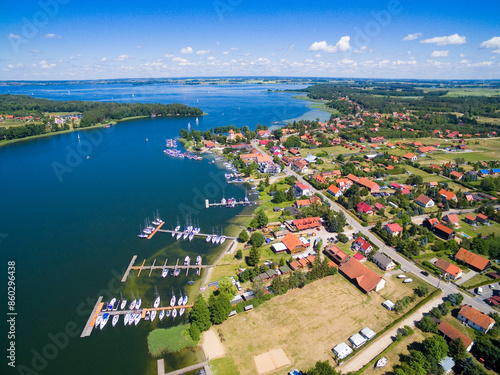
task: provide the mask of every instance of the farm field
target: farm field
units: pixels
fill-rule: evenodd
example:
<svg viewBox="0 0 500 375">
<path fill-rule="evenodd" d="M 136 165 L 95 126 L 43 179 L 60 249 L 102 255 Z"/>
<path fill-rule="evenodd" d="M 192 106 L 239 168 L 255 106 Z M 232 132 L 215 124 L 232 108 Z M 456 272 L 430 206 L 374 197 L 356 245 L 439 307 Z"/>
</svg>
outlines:
<svg viewBox="0 0 500 375">
<path fill-rule="evenodd" d="M 339 274 L 334 276 L 330 276 L 307 285 L 301 290 L 291 290 L 284 295 L 278 296 L 261 305 L 258 309 L 236 315 L 222 324 L 219 328 L 224 337 L 228 355 L 232 357 L 241 374 L 255 374 L 256 370 L 253 357 L 272 349 L 282 348 L 292 363 L 289 368 L 282 368 L 271 373 L 284 373 L 295 368 L 307 369 L 318 360 L 329 360 L 332 364 L 332 348 L 366 326 L 378 332 L 391 322 L 397 318 L 396 314 L 385 309 L 381 304 L 389 297 L 394 301 L 413 293 L 416 283 L 404 284 L 394 277 L 386 277 L 386 287 L 378 293 L 364 294 Z M 364 312 L 370 310 L 370 315 Z"/>
</svg>

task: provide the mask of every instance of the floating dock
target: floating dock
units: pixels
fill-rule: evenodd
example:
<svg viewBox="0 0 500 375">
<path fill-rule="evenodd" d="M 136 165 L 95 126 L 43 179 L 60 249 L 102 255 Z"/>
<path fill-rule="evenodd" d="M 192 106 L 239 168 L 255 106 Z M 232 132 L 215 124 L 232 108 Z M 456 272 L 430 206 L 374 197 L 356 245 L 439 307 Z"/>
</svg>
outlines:
<svg viewBox="0 0 500 375">
<path fill-rule="evenodd" d="M 233 205 L 241 205 L 245 206 L 245 205 L 249 206 L 256 205 L 259 203 L 256 201 L 238 201 L 234 202 L 229 205 L 227 202 L 225 203 L 220 202 L 216 203 L 217 202 L 212 203 L 211 204 L 207 198 L 205 201 L 205 208 L 215 207 L 220 206 L 218 207 L 227 206 L 228 208 L 232 208 Z"/>
<path fill-rule="evenodd" d="M 102 300 L 103 298 L 104 297 L 100 296 L 97 301 L 91 314 L 82 332 L 80 337 L 89 337 L 93 329 L 97 317 L 101 311 L 103 306 Z"/>
<path fill-rule="evenodd" d="M 199 234 L 194 234 L 194 237 L 200 237 L 205 238 L 209 236 L 213 236 L 216 234 L 211 234 L 197 233 Z M 162 229 L 157 231 L 167 233 L 185 233 L 178 231 L 178 232 L 171 230 L 164 230 Z M 228 240 L 237 240 L 237 237 L 223 236 Z M 218 246 L 220 244 L 219 242 Z"/>
<path fill-rule="evenodd" d="M 161 222 L 154 230 L 147 238 L 148 240 L 152 238 L 156 233 L 158 231 L 159 231 L 162 226 L 163 226 L 164 222 Z"/>
<path fill-rule="evenodd" d="M 137 255 L 134 255 L 121 280 L 122 283 L 126 281 L 129 275 L 131 270 L 139 270 L 137 276 L 138 278 L 143 270 L 150 270 L 149 277 L 151 276 L 153 270 L 162 270 L 166 268 L 170 270 L 186 269 L 186 274 L 187 276 L 190 269 L 197 269 L 200 274 L 202 268 L 211 268 L 216 267 L 213 265 L 202 265 L 204 264 L 196 265 L 179 265 L 179 259 L 177 259 L 176 264 L 177 265 L 169 266 L 167 264 L 168 259 L 166 259 L 164 265 L 156 265 L 156 258 L 151 266 L 145 265 L 145 258 L 141 265 L 135 266 L 133 265 L 137 259 Z"/>
<path fill-rule="evenodd" d="M 210 369 L 208 365 L 208 361 L 202 362 L 198 364 L 189 366 L 181 369 L 172 371 L 167 373 L 165 373 L 164 366 L 164 361 L 165 360 L 161 359 L 157 361 L 157 363 L 158 375 L 181 375 L 185 373 L 203 368 L 204 369 L 206 374 L 209 375 L 211 374 Z"/>
</svg>

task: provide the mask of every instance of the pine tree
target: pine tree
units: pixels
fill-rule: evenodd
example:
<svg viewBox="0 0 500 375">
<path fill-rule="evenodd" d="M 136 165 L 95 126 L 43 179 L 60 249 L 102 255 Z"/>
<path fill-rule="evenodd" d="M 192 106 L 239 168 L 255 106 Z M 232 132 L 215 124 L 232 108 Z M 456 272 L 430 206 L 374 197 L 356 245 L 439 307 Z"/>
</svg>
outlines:
<svg viewBox="0 0 500 375">
<path fill-rule="evenodd" d="M 252 246 L 249 255 L 247 259 L 247 262 L 249 266 L 257 266 L 260 260 L 260 252 L 257 246 Z"/>
<path fill-rule="evenodd" d="M 202 295 L 200 294 L 195 302 L 191 311 L 189 319 L 192 325 L 196 325 L 201 333 L 202 332 L 207 330 L 211 327 L 210 312 L 208 306 Z"/>
<path fill-rule="evenodd" d="M 209 305 L 210 317 L 213 324 L 220 324 L 227 319 L 232 307 L 228 294 L 223 293 L 216 296 L 212 294 L 209 299 Z"/>
</svg>

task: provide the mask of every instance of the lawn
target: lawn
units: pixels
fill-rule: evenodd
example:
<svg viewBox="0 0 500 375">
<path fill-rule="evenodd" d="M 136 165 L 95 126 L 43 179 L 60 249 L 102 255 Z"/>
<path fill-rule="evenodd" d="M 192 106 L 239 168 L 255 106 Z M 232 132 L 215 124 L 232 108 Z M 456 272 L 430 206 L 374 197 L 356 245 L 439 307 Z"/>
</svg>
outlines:
<svg viewBox="0 0 500 375">
<path fill-rule="evenodd" d="M 463 214 L 459 215 L 460 221 L 460 227 L 456 231 L 458 234 L 462 232 L 466 233 L 470 237 L 475 237 L 478 235 L 484 236 L 493 233 L 497 236 L 500 235 L 500 224 L 499 224 L 491 220 L 491 225 L 480 225 L 476 227 L 472 226 L 462 220 L 467 215 Z M 473 213 L 471 214 L 475 216 L 477 214 Z"/>
<path fill-rule="evenodd" d="M 488 281 L 494 282 L 494 280 L 486 275 L 487 274 L 478 274 L 473 277 L 465 282 L 466 283 L 461 284 L 461 286 L 467 289 L 475 285 Z"/>
<path fill-rule="evenodd" d="M 276 348 L 282 348 L 292 363 L 289 368 L 281 368 L 273 373 L 282 374 L 295 368 L 306 370 L 318 360 L 328 360 L 332 363 L 332 348 L 366 326 L 378 332 L 399 316 L 385 309 L 381 304 L 388 297 L 395 301 L 412 293 L 417 284 L 402 284 L 399 279 L 388 277 L 386 286 L 380 293 L 364 294 L 342 276 L 334 275 L 306 285 L 302 290 L 297 289 L 276 297 L 249 312 L 239 314 L 223 323 L 219 328 L 226 340 L 225 344 L 229 355 L 234 361 L 241 374 L 256 374 L 254 356 Z"/>
<path fill-rule="evenodd" d="M 213 375 L 239 375 L 240 373 L 233 360 L 229 357 L 225 357 L 210 361 L 210 370 Z"/>
</svg>

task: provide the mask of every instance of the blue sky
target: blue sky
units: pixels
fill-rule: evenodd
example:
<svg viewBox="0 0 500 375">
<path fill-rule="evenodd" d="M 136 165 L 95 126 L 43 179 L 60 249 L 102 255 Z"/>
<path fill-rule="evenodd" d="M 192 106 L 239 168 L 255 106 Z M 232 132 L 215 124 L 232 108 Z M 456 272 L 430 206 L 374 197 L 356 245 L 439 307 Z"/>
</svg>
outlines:
<svg viewBox="0 0 500 375">
<path fill-rule="evenodd" d="M 139 2 L 54 0 L 22 1 L 4 3 L 0 28 L 0 80 L 41 80 L 174 77 L 199 76 L 295 76 L 444 79 L 500 79 L 500 3 L 488 1 L 457 1 L 453 2 L 388 0 L 384 1 L 358 1 L 351 4 L 323 0 L 278 2 L 255 0 L 157 1 L 143 0 Z"/>
</svg>

